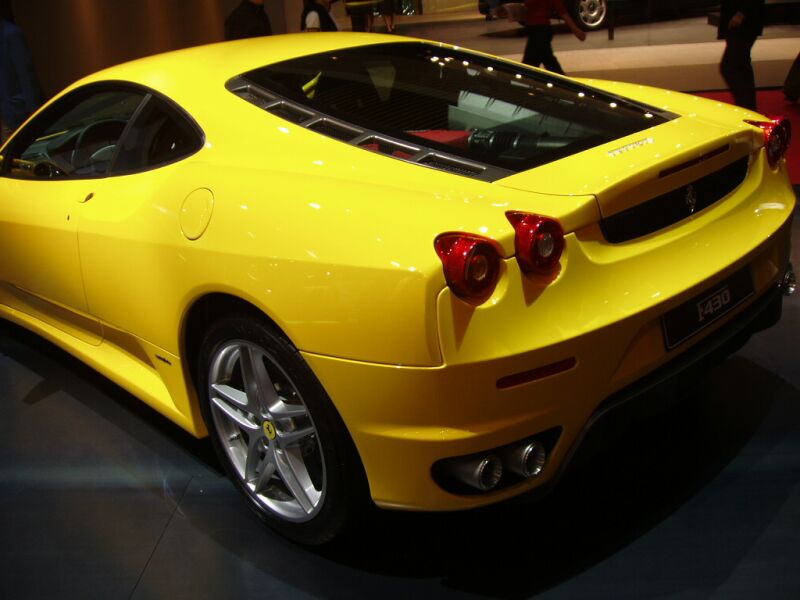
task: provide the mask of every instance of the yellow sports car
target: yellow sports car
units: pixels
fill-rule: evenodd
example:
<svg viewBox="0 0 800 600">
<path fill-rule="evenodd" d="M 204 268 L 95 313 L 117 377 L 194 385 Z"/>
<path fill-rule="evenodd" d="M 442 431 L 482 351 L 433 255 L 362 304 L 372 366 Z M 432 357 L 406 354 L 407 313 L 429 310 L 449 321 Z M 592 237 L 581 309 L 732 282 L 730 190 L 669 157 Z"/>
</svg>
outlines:
<svg viewBox="0 0 800 600">
<path fill-rule="evenodd" d="M 114 67 L 79 81 L 44 106 L 3 146 L 0 188 L 0 315 L 42 335 L 84 361 L 196 436 L 210 435 L 227 472 L 258 515 L 284 534 L 306 543 L 322 543 L 343 530 L 369 499 L 381 507 L 412 510 L 457 510 L 494 503 L 555 481 L 591 424 L 604 412 L 708 356 L 727 352 L 780 317 L 782 295 L 793 291 L 789 228 L 796 200 L 784 167 L 789 122 L 683 94 L 621 83 L 577 81 L 460 48 L 392 36 L 339 33 L 262 38 L 183 50 Z"/>
</svg>

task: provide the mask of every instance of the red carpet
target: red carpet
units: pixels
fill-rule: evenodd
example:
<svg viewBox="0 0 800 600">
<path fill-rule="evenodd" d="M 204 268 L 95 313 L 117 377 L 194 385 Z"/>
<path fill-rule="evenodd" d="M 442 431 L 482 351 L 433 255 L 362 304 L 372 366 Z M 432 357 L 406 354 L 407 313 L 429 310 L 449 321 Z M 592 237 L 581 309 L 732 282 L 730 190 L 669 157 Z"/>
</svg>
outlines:
<svg viewBox="0 0 800 600">
<path fill-rule="evenodd" d="M 767 116 L 785 116 L 791 120 L 793 136 L 787 155 L 787 164 L 791 180 L 794 185 L 800 185 L 800 103 L 794 103 L 787 101 L 784 97 L 782 90 L 759 90 L 757 94 L 758 111 Z M 726 91 L 717 92 L 695 92 L 696 95 L 720 101 L 733 103 L 732 95 Z"/>
</svg>

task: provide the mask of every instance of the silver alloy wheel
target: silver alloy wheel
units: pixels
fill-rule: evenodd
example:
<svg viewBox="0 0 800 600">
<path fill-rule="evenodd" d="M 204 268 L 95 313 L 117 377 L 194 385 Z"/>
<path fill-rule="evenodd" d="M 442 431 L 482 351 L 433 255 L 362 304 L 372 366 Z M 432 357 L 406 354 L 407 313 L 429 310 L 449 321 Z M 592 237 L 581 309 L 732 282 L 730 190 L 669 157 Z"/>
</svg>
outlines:
<svg viewBox="0 0 800 600">
<path fill-rule="evenodd" d="M 587 29 L 593 29 L 599 27 L 605 19 L 607 10 L 607 0 L 578 0 L 577 5 L 577 16 L 582 26 Z"/>
<path fill-rule="evenodd" d="M 269 353 L 257 344 L 242 340 L 232 340 L 221 345 L 212 356 L 209 373 L 209 397 L 214 428 L 224 450 L 247 493 L 259 504 L 280 518 L 294 523 L 311 520 L 321 509 L 324 501 L 326 476 L 322 450 L 312 418 L 298 390 L 287 374 Z"/>
</svg>

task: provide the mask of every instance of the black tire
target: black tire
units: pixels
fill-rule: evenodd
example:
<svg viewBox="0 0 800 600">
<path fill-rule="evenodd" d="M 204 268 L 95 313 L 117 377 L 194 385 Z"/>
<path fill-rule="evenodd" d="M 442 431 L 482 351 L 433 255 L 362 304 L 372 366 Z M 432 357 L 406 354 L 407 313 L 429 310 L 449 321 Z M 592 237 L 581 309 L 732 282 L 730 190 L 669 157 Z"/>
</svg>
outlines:
<svg viewBox="0 0 800 600">
<path fill-rule="evenodd" d="M 344 531 L 366 497 L 365 477 L 352 440 L 328 396 L 306 362 L 290 342 L 266 323 L 249 315 L 232 315 L 217 321 L 206 333 L 201 344 L 197 372 L 197 385 L 202 411 L 214 448 L 227 473 L 258 517 L 283 535 L 302 544 L 315 545 L 326 543 Z"/>
<path fill-rule="evenodd" d="M 582 29 L 586 31 L 592 31 L 600 29 L 606 24 L 608 17 L 608 0 L 571 0 L 570 7 L 570 11 L 576 24 Z"/>
</svg>

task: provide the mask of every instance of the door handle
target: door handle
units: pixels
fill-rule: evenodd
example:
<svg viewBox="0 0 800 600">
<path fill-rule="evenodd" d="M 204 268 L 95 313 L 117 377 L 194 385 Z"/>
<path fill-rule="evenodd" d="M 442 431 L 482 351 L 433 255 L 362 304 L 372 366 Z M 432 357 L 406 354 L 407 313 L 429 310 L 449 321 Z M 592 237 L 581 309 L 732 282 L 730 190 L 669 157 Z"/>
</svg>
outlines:
<svg viewBox="0 0 800 600">
<path fill-rule="evenodd" d="M 81 203 L 85 203 L 92 199 L 94 197 L 94 193 L 92 192 L 90 192 L 81 202 Z"/>
</svg>

